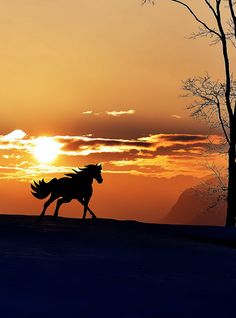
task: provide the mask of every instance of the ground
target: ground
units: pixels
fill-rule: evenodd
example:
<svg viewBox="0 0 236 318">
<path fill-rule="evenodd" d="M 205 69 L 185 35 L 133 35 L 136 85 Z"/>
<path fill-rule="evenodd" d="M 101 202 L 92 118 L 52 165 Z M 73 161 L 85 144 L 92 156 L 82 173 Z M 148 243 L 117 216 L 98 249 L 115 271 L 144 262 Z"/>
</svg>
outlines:
<svg viewBox="0 0 236 318">
<path fill-rule="evenodd" d="M 85 220 L 60 218 L 54 223 L 49 216 L 39 223 L 34 216 L 13 216 L 1 215 L 0 222 L 0 316 L 6 318 L 11 317 L 82 317 L 161 318 L 228 317 L 235 317 L 236 261 L 236 230 L 232 228 L 146 224 L 133 221 L 99 220 Z"/>
</svg>

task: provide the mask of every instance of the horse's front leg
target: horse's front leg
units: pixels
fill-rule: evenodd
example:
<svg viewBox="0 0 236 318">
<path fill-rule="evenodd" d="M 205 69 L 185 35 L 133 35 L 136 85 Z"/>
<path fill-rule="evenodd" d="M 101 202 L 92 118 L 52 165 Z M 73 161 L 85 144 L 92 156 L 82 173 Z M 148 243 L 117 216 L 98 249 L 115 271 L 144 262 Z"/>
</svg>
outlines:
<svg viewBox="0 0 236 318">
<path fill-rule="evenodd" d="M 88 205 L 88 210 L 90 213 L 93 219 L 96 219 L 97 218 L 95 214 L 89 207 Z"/>
<path fill-rule="evenodd" d="M 90 209 L 88 205 L 91 197 L 92 193 L 91 194 L 83 198 L 81 197 L 76 198 L 78 199 L 78 200 L 84 207 L 83 219 L 87 218 L 86 217 L 86 215 L 87 209 L 89 211 L 92 216 L 92 218 L 96 218 L 96 216 L 92 210 Z"/>
<path fill-rule="evenodd" d="M 97 218 L 94 212 L 90 209 L 88 205 L 87 204 L 87 209 L 90 213 L 93 219 L 96 219 Z M 85 204 L 83 199 L 79 198 L 78 197 L 78 201 L 84 206 L 85 209 Z M 86 211 L 85 213 L 85 217 L 83 214 L 83 218 L 85 218 L 86 214 Z"/>
</svg>

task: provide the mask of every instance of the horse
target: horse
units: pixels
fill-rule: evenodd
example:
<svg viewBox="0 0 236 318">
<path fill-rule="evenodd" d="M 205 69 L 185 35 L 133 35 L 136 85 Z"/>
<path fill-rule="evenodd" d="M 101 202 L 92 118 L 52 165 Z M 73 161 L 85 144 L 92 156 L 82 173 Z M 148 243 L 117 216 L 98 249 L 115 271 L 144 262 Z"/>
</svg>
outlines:
<svg viewBox="0 0 236 318">
<path fill-rule="evenodd" d="M 50 195 L 49 199 L 44 203 L 43 209 L 40 215 L 40 220 L 45 214 L 46 210 L 52 202 L 58 199 L 54 213 L 54 219 L 57 219 L 60 206 L 64 203 L 69 203 L 73 199 L 77 199 L 84 207 L 83 215 L 83 219 L 87 218 L 86 217 L 87 209 L 95 220 L 96 216 L 94 213 L 89 207 L 88 205 L 92 195 L 93 190 L 92 187 L 93 179 L 95 179 L 98 183 L 102 183 L 103 181 L 101 174 L 102 167 L 101 164 L 94 165 L 90 164 L 85 166 L 84 168 L 78 168 L 80 170 L 72 169 L 73 173 L 69 173 L 65 174 L 66 177 L 58 178 L 60 179 L 54 178 L 48 182 L 44 182 L 44 178 L 37 183 L 31 184 L 32 194 L 38 199 L 44 199 Z"/>
</svg>

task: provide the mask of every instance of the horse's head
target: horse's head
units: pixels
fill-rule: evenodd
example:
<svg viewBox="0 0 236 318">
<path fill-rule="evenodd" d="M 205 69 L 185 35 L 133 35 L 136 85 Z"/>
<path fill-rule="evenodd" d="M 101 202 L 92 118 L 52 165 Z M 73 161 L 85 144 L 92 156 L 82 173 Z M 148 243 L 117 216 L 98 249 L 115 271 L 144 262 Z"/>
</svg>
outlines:
<svg viewBox="0 0 236 318">
<path fill-rule="evenodd" d="M 102 167 L 102 165 L 100 164 L 96 164 L 98 165 L 94 165 L 92 171 L 93 169 L 93 176 L 95 180 L 99 183 L 102 183 L 103 181 L 103 179 L 101 175 Z"/>
<path fill-rule="evenodd" d="M 101 175 L 102 168 L 101 164 L 97 164 L 95 165 L 89 164 L 91 165 L 87 165 L 85 168 L 81 168 L 79 169 L 85 171 L 90 174 L 91 177 L 95 179 L 98 183 L 102 183 L 103 181 L 103 179 Z"/>
</svg>

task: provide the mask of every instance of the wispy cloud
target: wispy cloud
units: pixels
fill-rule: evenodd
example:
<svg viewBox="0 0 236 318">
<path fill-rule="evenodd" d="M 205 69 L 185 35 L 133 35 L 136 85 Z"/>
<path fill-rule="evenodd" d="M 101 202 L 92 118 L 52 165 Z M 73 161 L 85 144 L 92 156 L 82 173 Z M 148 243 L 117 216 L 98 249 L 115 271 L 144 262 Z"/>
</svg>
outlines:
<svg viewBox="0 0 236 318">
<path fill-rule="evenodd" d="M 119 117 L 125 115 L 131 115 L 135 114 L 135 110 L 131 109 L 129 110 L 123 110 L 117 111 L 115 110 L 111 111 L 107 111 L 106 114 L 110 116 L 117 117 Z"/>
<path fill-rule="evenodd" d="M 90 110 L 82 112 L 83 115 L 89 115 L 93 113 L 93 111 Z"/>
<path fill-rule="evenodd" d="M 83 115 L 97 115 L 95 116 L 100 115 L 100 113 L 92 111 L 93 110 L 90 110 L 82 112 Z"/>
<path fill-rule="evenodd" d="M 95 116 L 102 115 L 106 115 L 114 117 L 120 117 L 126 115 L 131 115 L 135 114 L 135 110 L 131 109 L 127 110 L 120 110 L 116 111 L 118 110 L 107 111 L 103 113 L 94 112 L 93 110 L 88 110 L 81 113 L 84 115 L 97 115 Z"/>
<path fill-rule="evenodd" d="M 178 119 L 182 119 L 182 116 L 175 114 L 171 115 L 172 118 Z"/>
</svg>

